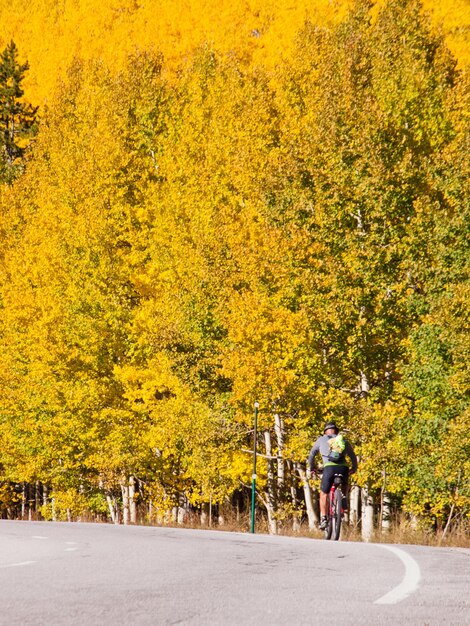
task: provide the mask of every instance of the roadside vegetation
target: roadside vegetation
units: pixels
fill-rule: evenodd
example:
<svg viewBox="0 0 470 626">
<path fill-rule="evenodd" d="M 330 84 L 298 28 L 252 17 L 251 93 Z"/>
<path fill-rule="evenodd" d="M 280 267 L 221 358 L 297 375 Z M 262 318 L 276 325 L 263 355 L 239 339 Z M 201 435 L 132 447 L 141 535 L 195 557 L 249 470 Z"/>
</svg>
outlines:
<svg viewBox="0 0 470 626">
<path fill-rule="evenodd" d="M 53 29 L 67 36 L 74 58 L 57 60 L 63 40 L 38 63 L 39 41 L 20 48 L 25 26 L 18 22 L 18 42 L 7 42 L 0 63 L 0 507 L 1 517 L 159 524 L 192 524 L 247 529 L 253 456 L 253 405 L 259 402 L 257 523 L 268 532 L 317 532 L 319 484 L 306 480 L 305 459 L 324 422 L 333 419 L 344 428 L 361 460 L 351 500 L 350 536 L 399 538 L 466 545 L 470 521 L 469 195 L 468 52 L 452 20 L 439 23 L 445 3 L 398 0 L 315 3 L 284 23 L 286 6 L 260 2 L 260 10 L 240 9 L 235 32 L 230 10 L 220 12 L 221 38 L 190 40 L 183 16 L 173 52 L 155 30 L 137 28 L 145 7 L 116 1 L 111 22 L 104 2 L 94 19 L 111 47 L 106 51 L 86 47 L 79 3 L 55 14 Z M 33 3 L 29 29 L 47 16 Z M 461 25 L 469 22 L 468 6 L 457 3 Z"/>
</svg>

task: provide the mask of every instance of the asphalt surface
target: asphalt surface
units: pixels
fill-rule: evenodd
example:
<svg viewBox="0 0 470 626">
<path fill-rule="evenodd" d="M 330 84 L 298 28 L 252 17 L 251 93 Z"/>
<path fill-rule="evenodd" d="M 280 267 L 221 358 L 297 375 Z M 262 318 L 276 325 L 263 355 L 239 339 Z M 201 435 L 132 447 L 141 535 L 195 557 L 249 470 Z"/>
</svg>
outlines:
<svg viewBox="0 0 470 626">
<path fill-rule="evenodd" d="M 132 625 L 136 624 L 241 625 L 333 624 L 360 625 L 470 625 L 470 550 L 354 543 L 198 530 L 82 524 L 0 521 L 0 625 Z"/>
</svg>

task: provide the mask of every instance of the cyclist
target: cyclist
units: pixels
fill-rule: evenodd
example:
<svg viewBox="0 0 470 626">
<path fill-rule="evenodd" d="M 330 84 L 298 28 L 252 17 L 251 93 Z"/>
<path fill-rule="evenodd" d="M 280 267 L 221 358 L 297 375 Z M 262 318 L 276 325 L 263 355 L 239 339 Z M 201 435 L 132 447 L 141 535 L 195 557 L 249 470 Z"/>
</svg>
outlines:
<svg viewBox="0 0 470 626">
<path fill-rule="evenodd" d="M 314 460 L 316 454 L 319 452 L 323 460 L 323 471 L 320 488 L 320 512 L 321 518 L 320 529 L 323 530 L 327 527 L 327 501 L 328 495 L 333 483 L 335 474 L 339 474 L 343 475 L 344 493 L 347 497 L 347 490 L 348 476 L 356 472 L 357 468 L 357 458 L 351 444 L 345 439 L 344 455 L 338 462 L 333 462 L 329 459 L 330 451 L 329 440 L 339 434 L 339 429 L 335 422 L 327 422 L 324 427 L 324 434 L 317 439 L 310 452 L 308 459 L 308 467 L 310 474 L 315 474 L 316 470 Z M 344 456 L 349 457 L 352 466 L 350 470 Z"/>
</svg>

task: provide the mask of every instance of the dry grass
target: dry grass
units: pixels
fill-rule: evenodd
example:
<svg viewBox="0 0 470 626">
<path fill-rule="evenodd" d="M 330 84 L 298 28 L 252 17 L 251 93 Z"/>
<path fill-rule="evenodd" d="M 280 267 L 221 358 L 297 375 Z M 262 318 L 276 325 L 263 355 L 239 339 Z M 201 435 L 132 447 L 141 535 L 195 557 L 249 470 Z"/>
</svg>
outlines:
<svg viewBox="0 0 470 626">
<path fill-rule="evenodd" d="M 414 528 L 408 519 L 403 516 L 395 520 L 390 530 L 386 531 L 376 531 L 369 541 L 375 543 L 420 545 L 425 546 L 470 548 L 470 520 L 464 520 L 447 531 L 428 528 Z M 229 509 L 224 511 L 223 517 L 212 516 L 211 523 L 201 524 L 200 517 L 197 513 L 188 516 L 184 524 L 179 524 L 175 521 L 168 521 L 163 524 L 156 523 L 155 520 L 149 521 L 145 515 L 139 515 L 138 525 L 163 526 L 168 527 L 248 533 L 251 531 L 251 516 L 249 510 L 237 515 Z M 318 529 L 310 530 L 304 519 L 299 530 L 293 530 L 291 521 L 285 520 L 279 527 L 278 535 L 322 539 L 324 534 Z M 360 530 L 357 526 L 345 522 L 342 527 L 341 538 L 344 541 L 363 542 Z M 255 530 L 257 534 L 269 534 L 266 516 L 258 513 L 256 520 Z M 73 521 L 107 522 L 106 517 L 99 519 L 95 516 L 83 516 Z M 37 519 L 34 514 L 30 519 Z"/>
<path fill-rule="evenodd" d="M 470 534 L 469 530 L 462 527 L 453 529 L 444 536 L 442 531 L 438 532 L 412 528 L 408 525 L 397 525 L 388 531 L 384 532 L 376 531 L 369 542 L 377 543 L 398 544 L 418 545 L 440 547 L 451 547 L 470 548 Z M 363 541 L 361 534 L 359 529 L 350 525 L 344 524 L 341 533 L 341 539 L 345 541 L 354 541 L 359 542 Z M 296 534 L 303 536 L 309 536 L 317 538 L 323 535 L 320 531 L 313 532 L 309 531 L 305 531 Z"/>
<path fill-rule="evenodd" d="M 412 527 L 408 521 L 400 520 L 387 532 L 376 531 L 370 541 L 374 543 L 401 544 L 418 545 L 440 547 L 453 547 L 470 548 L 470 526 L 466 524 L 461 524 L 449 531 L 444 536 L 444 531 L 436 531 L 428 529 L 417 529 Z M 252 522 L 247 514 L 238 518 L 224 518 L 222 525 L 214 519 L 210 529 L 215 530 L 234 532 L 250 532 Z M 305 522 L 298 531 L 294 531 L 290 525 L 281 527 L 279 531 L 280 535 L 296 537 L 305 537 L 317 539 L 323 539 L 323 532 L 319 530 L 309 530 Z M 341 532 L 341 540 L 346 541 L 363 542 L 359 527 L 344 523 Z M 257 517 L 255 529 L 257 534 L 268 534 L 268 527 L 265 518 L 261 516 Z M 182 527 L 193 528 L 202 528 L 209 529 L 209 526 L 201 526 L 196 519 L 192 523 L 186 524 Z"/>
</svg>

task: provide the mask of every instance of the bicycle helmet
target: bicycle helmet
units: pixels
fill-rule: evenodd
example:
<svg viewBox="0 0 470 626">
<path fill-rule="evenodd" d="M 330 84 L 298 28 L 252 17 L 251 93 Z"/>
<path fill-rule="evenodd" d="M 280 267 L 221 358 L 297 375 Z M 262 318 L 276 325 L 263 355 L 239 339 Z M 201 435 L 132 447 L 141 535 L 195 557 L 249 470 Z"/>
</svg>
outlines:
<svg viewBox="0 0 470 626">
<path fill-rule="evenodd" d="M 339 429 L 335 422 L 327 422 L 324 427 L 324 434 L 327 430 L 332 429 L 334 429 L 338 434 L 339 430 Z"/>
</svg>

